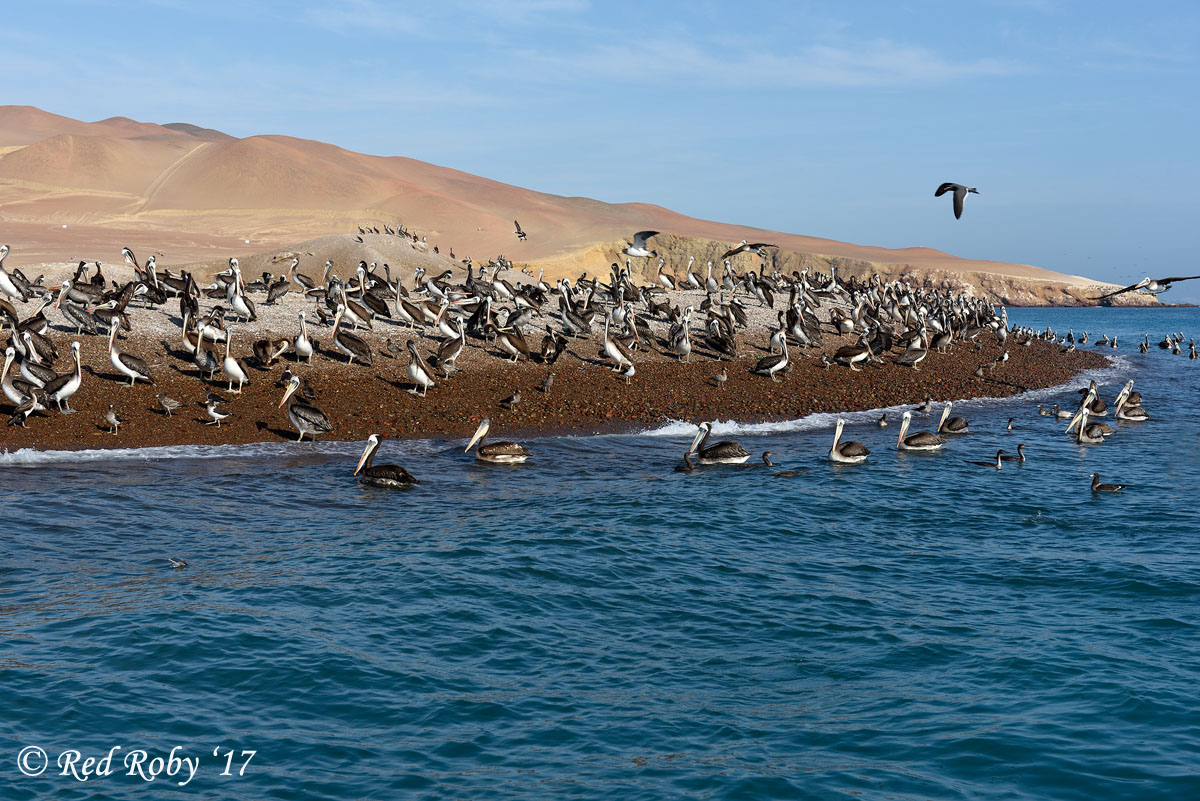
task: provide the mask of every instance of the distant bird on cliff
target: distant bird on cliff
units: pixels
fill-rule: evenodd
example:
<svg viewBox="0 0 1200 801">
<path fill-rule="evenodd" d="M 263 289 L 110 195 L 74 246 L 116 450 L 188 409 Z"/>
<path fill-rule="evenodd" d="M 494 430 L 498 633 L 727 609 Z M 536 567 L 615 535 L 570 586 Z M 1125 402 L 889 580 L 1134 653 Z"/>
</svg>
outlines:
<svg viewBox="0 0 1200 801">
<path fill-rule="evenodd" d="M 729 259 L 738 254 L 746 252 L 757 255 L 763 255 L 762 249 L 774 247 L 778 247 L 778 245 L 766 243 L 750 243 L 746 240 L 742 240 L 740 244 L 727 252 L 721 256 L 722 260 Z"/>
<path fill-rule="evenodd" d="M 965 198 L 968 193 L 978 193 L 977 189 L 950 182 L 946 182 L 941 184 L 935 192 L 935 197 L 938 197 L 948 192 L 953 192 L 953 206 L 955 218 L 957 219 L 961 218 Z"/>
<path fill-rule="evenodd" d="M 1147 277 L 1134 284 L 1092 299 L 1101 300 L 1128 292 L 1135 291 L 1156 296 L 1161 293 L 1169 290 L 1174 282 L 1200 278 L 1199 276 L 1169 277 L 1157 279 L 1151 279 Z"/>
<path fill-rule="evenodd" d="M 514 220 L 515 231 L 514 232 L 520 241 L 524 241 L 527 239 L 527 235 L 522 229 L 518 221 Z"/>
<path fill-rule="evenodd" d="M 622 251 L 630 257 L 658 257 L 658 251 L 648 249 L 648 240 L 660 232 L 646 230 L 648 231 L 640 231 L 634 234 L 632 244 Z"/>
</svg>

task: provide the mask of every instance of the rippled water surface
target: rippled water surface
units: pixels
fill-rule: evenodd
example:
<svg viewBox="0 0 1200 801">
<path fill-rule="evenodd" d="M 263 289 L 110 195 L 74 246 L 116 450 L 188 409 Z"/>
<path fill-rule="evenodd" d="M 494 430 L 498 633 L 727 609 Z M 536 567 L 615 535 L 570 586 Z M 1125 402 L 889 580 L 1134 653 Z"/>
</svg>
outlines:
<svg viewBox="0 0 1200 801">
<path fill-rule="evenodd" d="M 1200 474 L 1200 360 L 1134 349 L 1141 332 L 1200 334 L 1200 312 L 1189 310 L 1013 310 L 1013 323 L 1120 335 L 1115 367 L 1095 374 L 1108 401 L 1130 377 L 1154 420 L 1123 424 L 1103 446 L 1078 446 L 1061 433 L 1066 424 L 1036 414 L 1036 403 L 1074 405 L 1085 381 L 1013 399 L 955 404 L 973 430 L 936 454 L 896 453 L 897 419 L 880 431 L 872 414 L 850 415 L 846 434 L 872 448 L 866 465 L 837 467 L 826 460 L 833 418 L 820 416 L 784 425 L 717 428 L 802 475 L 781 479 L 760 464 L 673 473 L 693 429 L 682 424 L 639 435 L 535 440 L 528 465 L 510 468 L 476 466 L 457 443 L 387 441 L 377 461 L 404 463 L 423 483 L 406 493 L 362 488 L 350 477 L 360 444 L 330 444 L 67 456 L 21 452 L 0 458 L 0 798 L 558 799 L 775 798 L 1001 799 L 1200 798 L 1200 520 L 1194 498 Z M 114 745 L 165 757 L 174 745 L 201 762 L 188 785 L 161 775 L 152 785 L 122 770 L 81 783 L 52 767 L 32 779 L 18 771 L 18 752 L 29 746 L 101 757 Z M 1031 461 L 996 471 L 967 464 L 1024 441 Z M 1091 472 L 1131 486 L 1121 495 L 1096 497 L 1088 490 Z M 257 751 L 242 775 L 221 776 L 229 749 Z M 190 567 L 172 571 L 165 557 L 185 558 Z"/>
</svg>

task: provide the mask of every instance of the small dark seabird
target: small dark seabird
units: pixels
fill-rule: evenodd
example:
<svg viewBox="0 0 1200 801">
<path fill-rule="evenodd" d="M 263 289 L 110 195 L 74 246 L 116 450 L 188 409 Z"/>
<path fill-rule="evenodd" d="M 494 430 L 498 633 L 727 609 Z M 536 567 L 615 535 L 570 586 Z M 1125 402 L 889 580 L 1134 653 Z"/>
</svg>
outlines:
<svg viewBox="0 0 1200 801">
<path fill-rule="evenodd" d="M 946 182 L 941 184 L 935 192 L 935 197 L 938 197 L 948 192 L 953 192 L 953 206 L 955 218 L 957 219 L 961 218 L 965 197 L 970 193 L 978 193 L 977 189 L 964 186 L 960 184 L 950 182 Z"/>
<path fill-rule="evenodd" d="M 997 470 L 1001 470 L 1003 458 L 1007 452 L 1002 449 L 997 452 L 995 460 L 990 462 L 964 460 L 965 463 L 984 467 L 993 468 Z"/>
<path fill-rule="evenodd" d="M 791 470 L 784 470 L 773 473 L 773 477 L 795 477 L 801 475 L 799 472 Z M 772 468 L 776 466 L 770 461 L 770 456 L 773 455 L 771 451 L 764 451 L 762 458 L 764 465 Z M 685 455 L 685 461 L 690 459 L 690 453 Z"/>
<path fill-rule="evenodd" d="M 1098 493 L 1102 492 L 1115 493 L 1125 489 L 1127 485 L 1117 484 L 1101 483 L 1098 472 L 1091 475 L 1092 479 L 1091 489 L 1093 493 Z"/>
<path fill-rule="evenodd" d="M 1026 460 L 1024 453 L 1025 444 L 1022 443 L 1017 446 L 1017 455 L 1005 455 L 1002 457 L 1002 461 L 1008 461 L 1025 462 Z"/>
</svg>

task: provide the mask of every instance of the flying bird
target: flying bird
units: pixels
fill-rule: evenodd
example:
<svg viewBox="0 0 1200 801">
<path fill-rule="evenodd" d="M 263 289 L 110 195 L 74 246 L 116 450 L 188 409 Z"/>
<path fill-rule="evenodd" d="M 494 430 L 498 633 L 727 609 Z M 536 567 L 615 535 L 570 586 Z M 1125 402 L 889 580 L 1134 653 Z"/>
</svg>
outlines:
<svg viewBox="0 0 1200 801">
<path fill-rule="evenodd" d="M 762 250 L 765 248 L 778 247 L 778 245 L 766 243 L 750 243 L 746 240 L 742 240 L 738 246 L 725 253 L 721 258 L 723 261 L 743 252 L 748 252 L 757 255 L 763 255 Z"/>
<path fill-rule="evenodd" d="M 1199 276 L 1175 277 L 1169 277 L 1157 279 L 1151 279 L 1147 277 L 1134 284 L 1104 295 L 1094 298 L 1094 300 L 1101 300 L 1131 291 L 1139 291 L 1144 294 L 1158 295 L 1169 290 L 1174 282 L 1200 278 Z"/>
<path fill-rule="evenodd" d="M 632 245 L 624 249 L 624 253 L 632 257 L 658 257 L 657 251 L 648 249 L 648 240 L 660 232 L 647 230 L 634 233 Z"/>
<path fill-rule="evenodd" d="M 520 241 L 525 241 L 527 238 L 527 234 L 522 230 L 520 225 L 518 221 L 514 220 L 515 231 L 514 232 Z"/>
<path fill-rule="evenodd" d="M 978 193 L 977 189 L 950 182 L 946 182 L 941 184 L 935 192 L 935 197 L 938 197 L 948 192 L 953 192 L 953 205 L 955 218 L 960 220 L 963 210 L 963 206 L 965 198 L 968 193 Z"/>
</svg>

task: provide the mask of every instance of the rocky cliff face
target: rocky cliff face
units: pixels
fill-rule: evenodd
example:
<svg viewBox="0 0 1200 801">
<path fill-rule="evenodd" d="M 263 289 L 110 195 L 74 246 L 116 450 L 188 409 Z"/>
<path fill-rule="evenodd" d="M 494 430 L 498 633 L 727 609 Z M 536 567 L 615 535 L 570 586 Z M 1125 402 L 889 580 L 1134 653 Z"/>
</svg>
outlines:
<svg viewBox="0 0 1200 801">
<path fill-rule="evenodd" d="M 981 271 L 942 270 L 897 263 L 884 263 L 778 249 L 763 257 L 741 254 L 732 259 L 734 269 L 740 273 L 750 270 L 769 274 L 777 270 L 785 275 L 806 270 L 827 274 L 834 269 L 839 277 L 857 276 L 863 278 L 877 273 L 886 280 L 901 279 L 925 288 L 952 291 L 1010 306 L 1098 306 L 1094 297 L 1120 287 L 1075 277 L 1057 274 L 1030 268 L 1030 272 L 1046 274 L 1027 276 Z M 722 255 L 730 249 L 729 243 L 699 238 L 660 234 L 651 243 L 665 263 L 665 270 L 681 278 L 684 274 L 691 256 L 695 258 L 691 268 L 704 281 L 708 261 L 712 262 L 714 274 L 719 276 Z M 548 278 L 575 277 L 584 272 L 592 276 L 607 276 L 613 262 L 624 267 L 627 257 L 623 252 L 624 242 L 608 242 L 568 254 L 563 254 L 527 265 L 535 271 L 543 268 Z M 647 283 L 657 281 L 658 258 L 630 260 L 635 280 Z M 1154 297 L 1130 293 L 1113 299 L 1112 305 L 1158 305 Z"/>
</svg>

